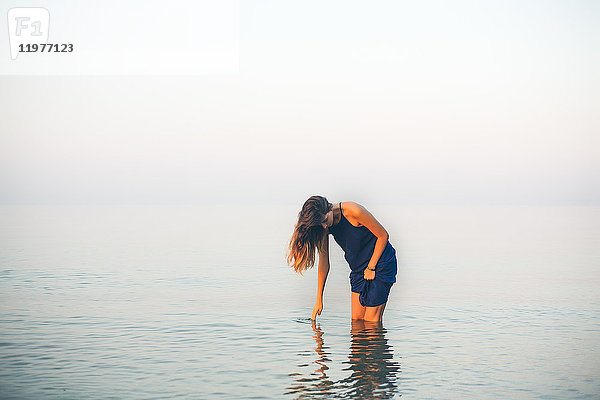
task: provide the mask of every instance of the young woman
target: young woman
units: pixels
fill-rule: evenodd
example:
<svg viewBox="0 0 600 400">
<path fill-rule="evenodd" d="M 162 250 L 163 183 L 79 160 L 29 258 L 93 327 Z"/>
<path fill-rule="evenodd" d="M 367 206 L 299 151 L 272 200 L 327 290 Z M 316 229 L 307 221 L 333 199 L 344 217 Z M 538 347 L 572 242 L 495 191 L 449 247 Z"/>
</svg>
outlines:
<svg viewBox="0 0 600 400">
<path fill-rule="evenodd" d="M 343 250 L 350 269 L 352 319 L 361 319 L 367 321 L 381 321 L 391 287 L 395 281 L 397 269 L 396 252 L 388 240 L 388 233 L 369 211 L 359 204 L 352 202 L 342 202 L 332 205 L 324 196 L 312 196 L 304 204 L 298 216 L 298 220 L 289 244 L 288 263 L 300 274 L 314 265 L 316 251 L 319 251 L 317 300 L 312 313 L 312 319 L 321 314 L 323 307 L 323 292 L 330 266 L 329 257 L 329 234 L 331 234 Z"/>
</svg>

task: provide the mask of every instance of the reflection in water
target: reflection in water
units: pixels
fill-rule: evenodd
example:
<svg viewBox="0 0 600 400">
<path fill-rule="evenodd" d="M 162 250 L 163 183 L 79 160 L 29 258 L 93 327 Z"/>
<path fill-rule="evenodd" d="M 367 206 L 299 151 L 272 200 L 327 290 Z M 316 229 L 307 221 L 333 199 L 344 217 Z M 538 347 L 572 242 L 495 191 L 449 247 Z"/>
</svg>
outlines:
<svg viewBox="0 0 600 400">
<path fill-rule="evenodd" d="M 344 363 L 350 365 L 343 370 L 351 371 L 350 375 L 338 381 L 332 381 L 329 377 L 327 363 L 331 363 L 331 359 L 323 340 L 323 332 L 313 320 L 312 326 L 314 333 L 313 337 L 316 344 L 315 351 L 318 355 L 311 367 L 315 368 L 308 377 L 300 373 L 288 374 L 296 380 L 293 385 L 288 388 L 287 394 L 297 394 L 299 398 L 353 398 L 388 399 L 393 397 L 398 391 L 396 380 L 401 367 L 393 358 L 393 351 L 385 336 L 386 331 L 380 322 L 367 322 L 359 320 L 353 320 L 351 330 L 351 341 L 349 358 Z M 308 367 L 310 364 L 299 364 L 298 367 Z M 310 355 L 302 353 L 303 356 Z"/>
<path fill-rule="evenodd" d="M 307 377 L 300 373 L 294 373 L 288 374 L 294 378 L 295 382 L 288 390 L 285 394 L 298 394 L 300 399 L 309 393 L 312 398 L 322 397 L 325 398 L 331 398 L 335 392 L 334 385 L 336 384 L 328 378 L 327 372 L 330 368 L 325 364 L 332 361 L 328 356 L 331 354 L 327 351 L 328 347 L 324 345 L 323 337 L 323 332 L 314 320 L 312 323 L 312 328 L 314 332 L 313 338 L 316 344 L 315 351 L 318 357 L 314 360 L 314 364 L 317 368 Z M 315 356 L 311 352 L 307 354 L 301 353 L 297 355 L 303 356 Z M 298 367 L 306 367 L 310 364 L 299 364 Z"/>
<path fill-rule="evenodd" d="M 397 391 L 397 374 L 400 369 L 399 364 L 393 360 L 393 352 L 385 336 L 385 330 L 380 322 L 367 322 L 360 320 L 353 320 L 351 331 L 352 338 L 349 359 L 346 363 L 351 364 L 345 370 L 353 371 L 350 376 L 339 382 L 345 387 L 344 394 L 352 398 L 363 398 L 386 399 L 392 398 Z"/>
</svg>

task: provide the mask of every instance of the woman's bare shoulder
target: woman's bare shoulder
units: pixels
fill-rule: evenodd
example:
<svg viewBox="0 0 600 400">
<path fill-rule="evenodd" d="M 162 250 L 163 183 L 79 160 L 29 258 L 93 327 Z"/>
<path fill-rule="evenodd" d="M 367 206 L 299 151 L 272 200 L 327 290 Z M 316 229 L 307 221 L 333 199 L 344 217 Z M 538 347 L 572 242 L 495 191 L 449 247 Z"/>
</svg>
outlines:
<svg viewBox="0 0 600 400">
<path fill-rule="evenodd" d="M 362 221 L 364 217 L 369 212 L 363 206 L 358 203 L 351 201 L 343 202 L 342 210 L 347 220 L 353 225 L 359 227 L 363 225 Z"/>
<path fill-rule="evenodd" d="M 364 211 L 365 209 L 363 206 L 355 202 L 351 201 L 344 201 L 346 202 L 342 202 L 342 211 L 343 211 L 345 215 L 355 216 L 360 215 L 360 213 Z"/>
</svg>

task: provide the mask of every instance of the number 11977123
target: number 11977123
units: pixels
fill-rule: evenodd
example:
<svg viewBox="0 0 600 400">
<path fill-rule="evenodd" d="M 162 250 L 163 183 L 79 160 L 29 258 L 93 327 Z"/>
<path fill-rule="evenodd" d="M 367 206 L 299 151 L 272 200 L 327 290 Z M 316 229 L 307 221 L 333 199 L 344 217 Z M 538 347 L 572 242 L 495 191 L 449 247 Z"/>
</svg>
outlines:
<svg viewBox="0 0 600 400">
<path fill-rule="evenodd" d="M 19 44 L 19 52 L 49 52 L 47 53 L 54 52 L 73 52 L 73 44 L 50 44 L 44 43 L 42 44 Z"/>
</svg>

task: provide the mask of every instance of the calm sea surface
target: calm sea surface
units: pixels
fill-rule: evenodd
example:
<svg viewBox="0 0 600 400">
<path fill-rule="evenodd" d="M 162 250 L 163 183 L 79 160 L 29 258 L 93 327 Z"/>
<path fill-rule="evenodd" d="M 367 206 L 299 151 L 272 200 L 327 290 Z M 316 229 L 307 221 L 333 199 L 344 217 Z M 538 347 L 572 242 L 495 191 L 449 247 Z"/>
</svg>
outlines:
<svg viewBox="0 0 600 400">
<path fill-rule="evenodd" d="M 301 278 L 285 265 L 285 250 L 300 206 L 1 206 L 0 216 L 0 399 L 172 399 L 294 398 L 533 399 L 600 399 L 600 207 L 460 206 L 399 206 L 368 207 L 387 229 L 398 254 L 399 274 L 386 309 L 383 326 L 350 322 L 349 269 L 338 246 L 331 240 L 332 268 L 326 287 L 324 312 L 314 325 L 309 319 L 316 293 L 316 270 L 311 270 Z"/>
</svg>

